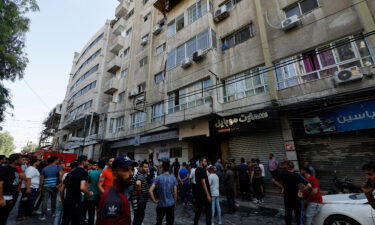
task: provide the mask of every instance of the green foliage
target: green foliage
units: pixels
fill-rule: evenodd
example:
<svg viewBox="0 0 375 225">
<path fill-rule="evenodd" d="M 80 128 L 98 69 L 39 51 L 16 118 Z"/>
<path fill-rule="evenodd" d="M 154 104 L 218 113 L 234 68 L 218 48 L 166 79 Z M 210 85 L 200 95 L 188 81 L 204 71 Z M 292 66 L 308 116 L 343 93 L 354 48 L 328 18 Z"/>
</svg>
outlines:
<svg viewBox="0 0 375 225">
<path fill-rule="evenodd" d="M 15 148 L 14 141 L 13 137 L 7 132 L 0 132 L 0 155 L 4 155 L 8 156 L 12 153 Z"/>
<path fill-rule="evenodd" d="M 27 65 L 28 61 L 26 53 L 24 52 L 25 44 L 25 34 L 29 29 L 30 20 L 26 16 L 27 13 L 31 11 L 35 11 L 39 10 L 36 0 L 0 0 L 0 121 L 3 121 L 4 117 L 5 108 L 11 105 L 9 90 L 4 87 L 1 81 L 7 80 L 14 81 L 18 78 L 21 79 L 24 75 L 24 71 Z"/>
<path fill-rule="evenodd" d="M 30 142 L 25 146 L 23 147 L 21 152 L 24 153 L 28 153 L 33 152 L 38 149 L 38 145 L 31 142 Z"/>
</svg>

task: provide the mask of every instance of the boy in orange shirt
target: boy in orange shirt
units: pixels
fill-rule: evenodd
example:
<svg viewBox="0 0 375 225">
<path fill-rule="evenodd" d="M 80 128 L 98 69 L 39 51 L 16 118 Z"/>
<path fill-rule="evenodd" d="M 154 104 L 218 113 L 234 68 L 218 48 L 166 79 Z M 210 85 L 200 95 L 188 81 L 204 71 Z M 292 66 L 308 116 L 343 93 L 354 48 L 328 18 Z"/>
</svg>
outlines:
<svg viewBox="0 0 375 225">
<path fill-rule="evenodd" d="M 100 175 L 98 186 L 99 189 L 101 193 L 103 193 L 113 185 L 113 177 L 112 168 L 112 164 L 114 160 L 114 158 L 110 158 L 107 162 L 107 168 L 103 170 L 101 174 Z"/>
</svg>

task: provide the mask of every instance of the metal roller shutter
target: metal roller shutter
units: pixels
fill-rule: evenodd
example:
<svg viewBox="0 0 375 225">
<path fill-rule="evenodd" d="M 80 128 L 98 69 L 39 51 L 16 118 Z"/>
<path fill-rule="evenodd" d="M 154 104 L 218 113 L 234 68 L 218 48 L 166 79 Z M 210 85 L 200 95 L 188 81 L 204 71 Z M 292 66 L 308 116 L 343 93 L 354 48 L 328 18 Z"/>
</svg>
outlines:
<svg viewBox="0 0 375 225">
<path fill-rule="evenodd" d="M 297 152 L 301 163 L 306 160 L 310 161 L 312 166 L 316 169 L 317 177 L 323 190 L 328 190 L 332 185 L 333 171 L 336 170 L 339 178 L 348 178 L 353 179 L 356 184 L 359 185 L 364 181 L 364 176 L 361 169 L 362 165 L 368 161 L 375 160 L 375 134 L 374 130 L 368 130 L 368 131 L 340 133 L 322 136 L 306 138 L 295 140 Z"/>
<path fill-rule="evenodd" d="M 253 158 L 259 158 L 260 162 L 265 166 L 266 172 L 266 180 L 270 180 L 270 175 L 268 171 L 268 162 L 269 154 L 273 153 L 278 160 L 278 161 L 282 161 L 285 156 L 284 144 L 282 135 L 280 130 L 271 130 L 267 132 L 260 132 L 252 134 L 242 134 L 231 137 L 229 142 L 230 154 L 231 158 L 236 159 L 236 162 L 239 163 L 242 156 L 245 160 L 249 160 Z"/>
</svg>

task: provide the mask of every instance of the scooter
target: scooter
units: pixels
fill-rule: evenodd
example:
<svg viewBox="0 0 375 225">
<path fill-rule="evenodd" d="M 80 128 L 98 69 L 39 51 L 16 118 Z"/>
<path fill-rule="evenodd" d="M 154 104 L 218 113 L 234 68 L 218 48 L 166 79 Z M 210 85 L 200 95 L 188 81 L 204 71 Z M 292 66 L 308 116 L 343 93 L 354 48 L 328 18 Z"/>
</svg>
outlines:
<svg viewBox="0 0 375 225">
<path fill-rule="evenodd" d="M 334 170 L 334 175 L 332 180 L 333 186 L 334 187 L 330 188 L 327 194 L 332 194 L 351 193 L 361 193 L 362 191 L 360 186 L 354 184 L 353 180 L 347 178 L 341 179 L 340 180 L 337 176 L 337 172 L 338 171 Z"/>
</svg>

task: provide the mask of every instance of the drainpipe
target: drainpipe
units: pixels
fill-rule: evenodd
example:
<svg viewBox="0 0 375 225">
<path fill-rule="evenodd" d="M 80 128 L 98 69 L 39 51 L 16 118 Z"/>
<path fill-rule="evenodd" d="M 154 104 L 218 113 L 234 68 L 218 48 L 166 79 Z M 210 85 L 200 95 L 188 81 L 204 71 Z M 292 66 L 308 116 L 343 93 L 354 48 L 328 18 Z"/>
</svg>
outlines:
<svg viewBox="0 0 375 225">
<path fill-rule="evenodd" d="M 375 25 L 374 18 L 369 8 L 367 1 L 361 0 L 352 0 L 354 6 L 357 12 L 357 14 L 359 18 L 364 29 L 364 33 L 375 31 Z M 366 38 L 370 46 L 370 50 L 372 53 L 372 55 L 375 55 L 375 35 L 372 35 Z"/>
<path fill-rule="evenodd" d="M 261 0 L 254 0 L 256 10 L 258 26 L 259 26 L 259 32 L 260 36 L 263 55 L 266 68 L 270 68 L 274 66 L 273 65 L 269 47 L 267 32 L 261 3 Z M 270 96 L 271 96 L 271 100 L 276 100 L 278 99 L 277 90 L 276 79 L 276 75 L 274 70 L 272 70 L 267 72 L 268 76 L 268 84 Z"/>
</svg>

